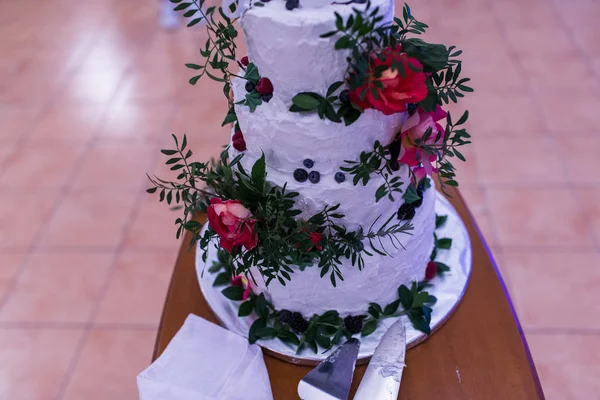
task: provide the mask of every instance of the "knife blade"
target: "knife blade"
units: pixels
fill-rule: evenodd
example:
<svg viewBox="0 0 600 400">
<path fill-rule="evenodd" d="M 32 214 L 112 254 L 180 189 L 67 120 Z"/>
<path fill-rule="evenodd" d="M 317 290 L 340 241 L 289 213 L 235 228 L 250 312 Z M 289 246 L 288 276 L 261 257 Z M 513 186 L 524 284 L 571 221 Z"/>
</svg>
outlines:
<svg viewBox="0 0 600 400">
<path fill-rule="evenodd" d="M 382 338 L 372 357 L 354 398 L 354 400 L 397 400 L 398 396 L 403 369 L 405 367 L 406 335 L 404 322 L 400 317 L 387 331 Z"/>
<path fill-rule="evenodd" d="M 301 400 L 347 400 L 349 395 L 350 388 L 360 344 L 358 339 L 351 338 L 336 350 L 303 378 L 298 385 L 298 394 Z"/>
</svg>

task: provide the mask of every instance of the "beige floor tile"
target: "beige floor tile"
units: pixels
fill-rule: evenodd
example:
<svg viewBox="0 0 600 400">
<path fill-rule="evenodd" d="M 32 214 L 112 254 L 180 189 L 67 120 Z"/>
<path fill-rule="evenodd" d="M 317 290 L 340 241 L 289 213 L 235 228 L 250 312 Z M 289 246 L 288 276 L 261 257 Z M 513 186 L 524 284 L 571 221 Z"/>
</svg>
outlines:
<svg viewBox="0 0 600 400">
<path fill-rule="evenodd" d="M 568 180 L 573 183 L 579 185 L 583 185 L 596 184 L 600 183 L 600 177 L 594 173 L 600 166 L 598 155 L 600 152 L 600 137 L 592 137 L 569 138 L 565 135 L 558 136 L 560 160 L 566 171 Z"/>
<path fill-rule="evenodd" d="M 523 186 L 533 184 L 565 184 L 565 163 L 556 156 L 560 151 L 560 147 L 550 135 L 546 133 L 545 137 L 537 137 L 507 138 L 500 135 L 492 138 L 480 138 L 474 141 L 471 151 L 477 156 L 480 180 L 485 186 L 493 187 L 499 184 L 511 184 Z"/>
<path fill-rule="evenodd" d="M 55 104 L 46 111 L 31 129 L 31 134 L 28 139 L 28 143 L 41 145 L 59 142 L 70 144 L 87 142 L 92 136 L 96 134 L 105 107 L 98 105 L 69 105 L 68 107 L 63 104 Z"/>
<path fill-rule="evenodd" d="M 20 276 L 7 302 L 0 311 L 0 321 L 17 322 L 89 322 L 91 313 L 99 298 L 101 289 L 108 276 L 108 271 L 114 258 L 113 254 L 75 253 L 39 253 L 28 258 L 24 271 Z"/>
<path fill-rule="evenodd" d="M 138 395 L 135 377 L 151 363 L 151 351 L 155 337 L 155 331 L 131 330 L 93 330 L 87 339 L 74 373 L 64 396 L 64 400 L 78 400 L 135 399 Z"/>
<path fill-rule="evenodd" d="M 30 146 L 22 147 L 18 150 L 5 162 L 3 170 L 0 174 L 0 187 L 37 188 L 58 188 L 65 184 L 72 172 L 83 150 L 82 146 L 78 145 L 60 145 L 42 146 Z"/>
<path fill-rule="evenodd" d="M 26 247 L 31 245 L 38 231 L 43 228 L 54 207 L 59 193 L 53 190 L 34 192 L 11 191 L 5 190 L 0 197 L 0 247 Z M 31 221 L 35 221 L 35 223 L 26 223 L 24 219 Z"/>
<path fill-rule="evenodd" d="M 9 289 L 14 282 L 16 275 L 20 269 L 22 263 L 25 256 L 24 253 L 0 253 L 0 299 L 3 299 Z"/>
<path fill-rule="evenodd" d="M 31 128 L 35 123 L 40 113 L 40 109 L 34 108 L 8 107 L 0 107 L 0 145 L 4 146 L 16 143 L 25 139 L 29 135 Z"/>
<path fill-rule="evenodd" d="M 600 382 L 597 378 L 600 374 L 600 335 L 554 334 L 527 334 L 527 338 L 547 400 L 584 399 L 594 399 L 600 392 Z"/>
<path fill-rule="evenodd" d="M 100 131 L 99 138 L 101 142 L 112 141 L 119 142 L 123 141 L 150 142 L 156 141 L 158 137 L 162 137 L 169 132 L 168 125 L 174 114 L 174 105 L 161 103 L 159 104 L 135 104 L 115 105 L 109 108 L 106 115 L 106 119 Z"/>
<path fill-rule="evenodd" d="M 98 143 L 85 154 L 83 163 L 77 169 L 70 186 L 78 190 L 83 189 L 117 189 L 134 191 L 145 185 L 146 176 L 158 155 L 155 147 L 141 143 L 136 144 Z"/>
<path fill-rule="evenodd" d="M 501 246 L 549 246 L 553 248 L 568 246 L 593 246 L 594 242 L 590 231 L 589 222 L 571 190 L 567 189 L 543 189 L 521 188 L 510 189 L 488 188 L 488 197 L 491 214 L 496 223 L 499 241 Z"/>
<path fill-rule="evenodd" d="M 106 295 L 101 303 L 96 322 L 101 323 L 140 323 L 158 326 L 164 303 L 164 298 L 171 276 L 175 258 L 174 253 L 150 253 L 124 252 L 119 258 Z"/>
<path fill-rule="evenodd" d="M 65 378 L 69 364 L 73 356 L 82 332 L 74 329 L 65 330 L 55 329 L 0 329 L 0 342 L 4 344 L 0 349 L 0 360 L 2 360 L 2 395 L 5 399 L 16 400 L 26 400 L 51 399 L 58 395 L 61 383 Z"/>
<path fill-rule="evenodd" d="M 49 222 L 40 243 L 43 246 L 104 246 L 113 247 L 118 245 L 121 241 L 136 198 L 131 192 L 91 192 L 73 192 L 66 196 Z"/>
<path fill-rule="evenodd" d="M 522 252 L 514 253 L 507 250 L 504 254 L 505 267 L 509 272 L 514 292 L 513 300 L 516 305 L 519 316 L 524 329 L 535 328 L 595 329 L 600 330 L 600 296 L 596 289 L 600 283 L 600 253 L 560 253 Z"/>
<path fill-rule="evenodd" d="M 545 115 L 549 129 L 558 133 L 559 135 L 568 132 L 574 131 L 582 135 L 582 132 L 593 135 L 597 132 L 600 115 L 596 113 L 597 105 L 600 101 L 600 95 L 594 94 L 583 93 L 576 91 L 547 91 L 539 95 L 539 106 L 541 110 Z M 570 99 L 568 108 L 565 108 L 565 99 Z"/>
</svg>

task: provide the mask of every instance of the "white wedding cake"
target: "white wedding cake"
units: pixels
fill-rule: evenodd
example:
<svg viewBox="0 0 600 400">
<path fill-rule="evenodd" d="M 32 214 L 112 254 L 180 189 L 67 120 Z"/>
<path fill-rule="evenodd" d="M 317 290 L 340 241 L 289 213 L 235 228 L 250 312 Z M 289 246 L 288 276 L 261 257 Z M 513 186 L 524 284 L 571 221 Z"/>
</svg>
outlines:
<svg viewBox="0 0 600 400">
<path fill-rule="evenodd" d="M 407 4 L 396 17 L 393 0 L 223 0 L 223 7 L 206 7 L 203 1 L 170 0 L 190 20 L 188 27 L 205 22 L 208 38 L 199 51 L 202 62 L 185 65 L 197 74 L 189 80 L 192 85 L 204 76 L 222 83 L 228 109 L 222 125 L 233 125 L 229 145 L 216 162 L 194 162 L 186 138 L 175 140 L 176 149 L 161 149 L 173 171 L 178 171 L 176 183 L 150 177 L 153 186 L 147 192 L 160 194 L 158 200 L 181 205 L 184 215 L 176 220 L 178 237 L 187 231 L 216 288 L 238 309 L 238 316 L 247 320 L 249 341 L 277 338 L 299 349 L 329 348 L 354 334 L 373 334 L 382 318 L 406 316 L 417 330 L 429 334 L 435 297 L 428 292 L 432 280 L 452 268 L 436 258 L 439 250 L 448 251 L 453 239 L 438 237 L 435 232 L 446 222 L 446 216 L 436 214 L 434 176 L 443 192 L 447 186 L 457 186 L 453 158 L 465 161 L 458 147 L 470 143 L 470 136 L 463 127 L 469 112 L 453 119 L 441 106 L 456 101 L 472 90 L 461 75 L 462 65 L 456 47 L 428 43 L 420 38 L 428 26 L 415 18 Z M 192 217 L 198 209 L 206 212 L 209 221 L 205 226 Z M 238 23 L 245 33 L 246 56 L 240 48 Z"/>
</svg>

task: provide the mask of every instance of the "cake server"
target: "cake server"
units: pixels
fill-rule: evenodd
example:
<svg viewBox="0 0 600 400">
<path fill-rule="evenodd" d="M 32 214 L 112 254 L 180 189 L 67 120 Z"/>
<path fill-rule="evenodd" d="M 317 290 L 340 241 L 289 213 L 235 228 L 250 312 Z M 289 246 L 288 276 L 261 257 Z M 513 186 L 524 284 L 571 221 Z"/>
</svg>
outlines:
<svg viewBox="0 0 600 400">
<path fill-rule="evenodd" d="M 298 385 L 298 394 L 301 400 L 347 400 L 349 395 L 350 388 L 360 345 L 360 340 L 351 338 L 336 350 L 303 378 Z"/>
<path fill-rule="evenodd" d="M 397 400 L 403 369 L 405 367 L 406 335 L 404 323 L 401 317 L 387 331 L 382 338 L 372 357 L 354 398 L 354 400 Z"/>
</svg>

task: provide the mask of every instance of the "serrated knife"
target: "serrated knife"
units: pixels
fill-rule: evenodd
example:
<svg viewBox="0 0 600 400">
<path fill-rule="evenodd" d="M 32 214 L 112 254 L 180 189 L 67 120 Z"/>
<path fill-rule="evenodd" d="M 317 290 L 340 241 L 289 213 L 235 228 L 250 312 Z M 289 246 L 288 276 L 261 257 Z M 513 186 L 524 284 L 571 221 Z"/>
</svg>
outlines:
<svg viewBox="0 0 600 400">
<path fill-rule="evenodd" d="M 347 400 L 349 395 L 350 388 L 360 345 L 360 340 L 351 338 L 336 350 L 303 378 L 298 385 L 298 394 L 301 400 Z"/>
<path fill-rule="evenodd" d="M 404 322 L 400 317 L 387 331 L 382 338 L 372 357 L 354 398 L 354 400 L 397 400 L 399 391 L 403 368 L 405 367 L 406 335 Z"/>
</svg>

